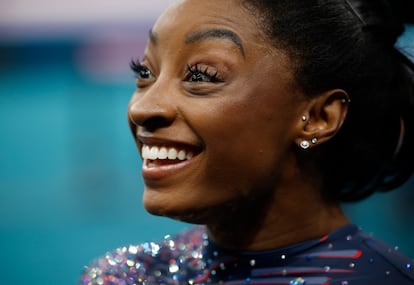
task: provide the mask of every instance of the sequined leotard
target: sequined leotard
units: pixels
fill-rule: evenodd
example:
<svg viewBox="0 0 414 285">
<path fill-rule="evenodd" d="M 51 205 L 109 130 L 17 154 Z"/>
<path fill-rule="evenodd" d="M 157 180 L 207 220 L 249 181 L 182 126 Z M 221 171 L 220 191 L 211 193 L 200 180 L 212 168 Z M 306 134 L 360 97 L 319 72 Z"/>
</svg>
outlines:
<svg viewBox="0 0 414 285">
<path fill-rule="evenodd" d="M 167 237 L 161 243 L 147 243 L 127 246 L 106 254 L 86 268 L 81 277 L 80 285 L 122 285 L 137 284 L 150 285 L 219 284 L 232 285 L 236 284 L 263 285 L 352 285 L 391 284 L 395 285 L 414 284 L 414 262 L 402 254 L 395 248 L 367 234 L 354 225 L 349 225 L 322 238 L 305 242 L 277 250 L 258 252 L 233 252 L 222 250 L 210 241 L 203 227 L 195 227 L 173 238 Z"/>
</svg>

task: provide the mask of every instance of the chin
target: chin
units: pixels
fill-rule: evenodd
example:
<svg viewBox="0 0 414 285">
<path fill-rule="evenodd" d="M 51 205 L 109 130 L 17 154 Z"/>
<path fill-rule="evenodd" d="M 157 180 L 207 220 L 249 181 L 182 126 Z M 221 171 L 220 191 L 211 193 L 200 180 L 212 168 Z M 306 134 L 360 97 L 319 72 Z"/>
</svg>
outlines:
<svg viewBox="0 0 414 285">
<path fill-rule="evenodd" d="M 177 221 L 194 224 L 208 224 L 212 217 L 209 217 L 208 210 L 201 210 L 199 209 L 195 210 L 177 211 L 179 210 L 162 209 L 158 207 L 153 207 L 145 206 L 146 211 L 149 213 L 156 216 L 166 217 Z"/>
<path fill-rule="evenodd" d="M 222 206 L 218 205 L 208 205 L 206 204 L 202 205 L 198 202 L 180 199 L 175 195 L 172 197 L 168 195 L 163 195 L 159 193 L 152 193 L 146 190 L 144 193 L 143 202 L 144 207 L 148 213 L 157 216 L 167 217 L 179 221 L 194 224 L 207 224 L 218 219 L 221 219 L 222 215 L 218 214 L 222 211 L 218 210 L 229 203 L 222 203 Z"/>
</svg>

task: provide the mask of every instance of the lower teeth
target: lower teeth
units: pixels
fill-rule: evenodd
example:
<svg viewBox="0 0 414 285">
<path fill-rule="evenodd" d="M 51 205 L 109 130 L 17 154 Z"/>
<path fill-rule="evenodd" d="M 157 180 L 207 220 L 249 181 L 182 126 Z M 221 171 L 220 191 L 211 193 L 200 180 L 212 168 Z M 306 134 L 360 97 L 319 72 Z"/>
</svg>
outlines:
<svg viewBox="0 0 414 285">
<path fill-rule="evenodd" d="M 183 162 L 184 160 L 174 159 L 176 160 L 162 159 L 164 160 L 158 159 L 154 160 L 150 159 L 148 159 L 146 163 L 146 164 L 148 168 L 152 168 L 156 167 L 161 166 L 171 165 Z"/>
</svg>

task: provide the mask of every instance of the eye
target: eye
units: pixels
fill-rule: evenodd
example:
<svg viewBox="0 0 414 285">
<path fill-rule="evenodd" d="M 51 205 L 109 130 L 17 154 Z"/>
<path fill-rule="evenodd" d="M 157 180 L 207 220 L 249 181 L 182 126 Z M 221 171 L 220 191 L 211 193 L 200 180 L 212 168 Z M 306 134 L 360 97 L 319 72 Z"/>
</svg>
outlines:
<svg viewBox="0 0 414 285">
<path fill-rule="evenodd" d="M 144 81 L 150 80 L 155 77 L 154 76 L 149 68 L 144 65 L 141 64 L 139 60 L 131 60 L 130 67 L 131 69 L 135 74 L 137 81 L 137 85 L 141 86 Z"/>
<path fill-rule="evenodd" d="M 187 67 L 187 71 L 185 79 L 185 81 L 194 82 L 210 82 L 214 83 L 221 82 L 218 77 L 218 72 L 213 70 L 210 69 L 212 68 L 206 67 L 201 68 L 198 64 L 192 66 L 188 65 Z"/>
</svg>

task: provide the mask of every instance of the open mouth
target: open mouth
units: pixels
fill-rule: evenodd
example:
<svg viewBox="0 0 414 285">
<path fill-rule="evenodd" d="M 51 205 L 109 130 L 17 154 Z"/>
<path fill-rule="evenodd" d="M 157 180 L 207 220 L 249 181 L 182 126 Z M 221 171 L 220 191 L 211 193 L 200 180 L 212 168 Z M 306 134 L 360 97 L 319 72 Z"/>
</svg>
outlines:
<svg viewBox="0 0 414 285">
<path fill-rule="evenodd" d="M 143 144 L 141 154 L 144 161 L 145 166 L 149 168 L 155 168 L 153 167 L 172 165 L 184 162 L 191 159 L 201 151 L 196 149 L 191 149 L 187 147 L 157 146 L 152 146 Z"/>
</svg>

